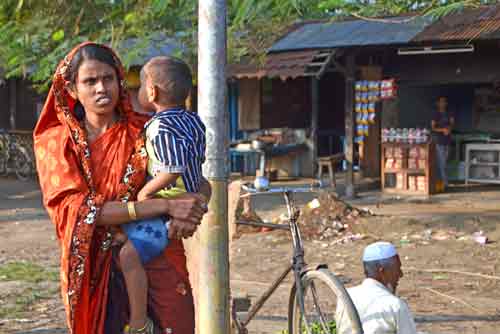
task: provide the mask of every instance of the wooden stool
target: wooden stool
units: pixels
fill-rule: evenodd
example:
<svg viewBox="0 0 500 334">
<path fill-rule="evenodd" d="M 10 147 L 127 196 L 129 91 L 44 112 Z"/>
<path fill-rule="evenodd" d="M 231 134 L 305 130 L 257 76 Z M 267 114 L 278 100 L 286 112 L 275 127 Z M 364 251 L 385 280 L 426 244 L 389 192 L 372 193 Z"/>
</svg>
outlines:
<svg viewBox="0 0 500 334">
<path fill-rule="evenodd" d="M 328 169 L 329 176 L 330 182 L 333 188 L 336 188 L 335 169 L 336 164 L 341 161 L 344 157 L 344 153 L 340 153 L 338 154 L 332 155 L 330 156 L 320 157 L 317 159 L 318 171 L 318 177 L 317 175 L 318 180 L 321 180 L 323 173 L 324 168 L 327 167 Z"/>
</svg>

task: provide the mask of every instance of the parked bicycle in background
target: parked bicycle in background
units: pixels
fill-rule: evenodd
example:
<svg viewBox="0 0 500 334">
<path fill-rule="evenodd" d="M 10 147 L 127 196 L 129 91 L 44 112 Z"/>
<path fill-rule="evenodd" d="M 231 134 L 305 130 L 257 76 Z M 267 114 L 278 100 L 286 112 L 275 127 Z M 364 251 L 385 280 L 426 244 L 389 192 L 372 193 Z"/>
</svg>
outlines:
<svg viewBox="0 0 500 334">
<path fill-rule="evenodd" d="M 24 142 L 16 135 L 8 132 L 4 129 L 0 129 L 0 176 L 6 176 L 10 174 L 15 174 L 18 179 L 22 181 L 26 181 L 35 175 L 35 163 L 33 150 L 29 141 Z"/>
<path fill-rule="evenodd" d="M 311 192 L 314 188 L 274 188 L 262 191 L 257 190 L 249 185 L 245 185 L 241 188 L 247 192 L 244 196 L 250 196 L 272 194 L 282 194 L 287 207 L 287 224 L 275 224 L 239 221 L 237 224 L 258 226 L 286 230 L 290 232 L 293 254 L 290 262 L 276 279 L 248 311 L 246 315 L 242 317 L 238 313 L 242 311 L 233 299 L 232 314 L 233 322 L 238 334 L 248 334 L 247 326 L 266 302 L 288 275 L 292 271 L 294 281 L 290 293 L 288 309 L 288 334 L 336 334 L 335 313 L 337 304 L 340 300 L 345 307 L 346 313 L 353 329 L 353 334 L 362 334 L 363 330 L 358 314 L 343 284 L 328 268 L 327 264 L 306 264 L 303 245 L 299 227 L 297 221 L 301 212 L 296 208 L 292 196 L 296 192 Z"/>
</svg>

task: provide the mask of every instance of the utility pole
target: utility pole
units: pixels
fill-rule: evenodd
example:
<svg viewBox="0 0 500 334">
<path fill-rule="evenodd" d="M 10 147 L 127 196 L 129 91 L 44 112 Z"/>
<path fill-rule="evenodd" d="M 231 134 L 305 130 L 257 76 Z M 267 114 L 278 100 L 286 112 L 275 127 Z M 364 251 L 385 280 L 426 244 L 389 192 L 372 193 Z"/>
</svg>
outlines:
<svg viewBox="0 0 500 334">
<path fill-rule="evenodd" d="M 226 7 L 226 0 L 199 0 L 198 17 L 198 111 L 207 128 L 206 133 L 207 144 L 206 161 L 203 167 L 203 173 L 212 186 L 212 198 L 209 204 L 209 210 L 200 227 L 198 311 L 198 334 L 229 334 L 230 329 L 229 308 L 229 269 L 227 196 L 228 176 L 228 114 L 226 110 Z"/>
</svg>

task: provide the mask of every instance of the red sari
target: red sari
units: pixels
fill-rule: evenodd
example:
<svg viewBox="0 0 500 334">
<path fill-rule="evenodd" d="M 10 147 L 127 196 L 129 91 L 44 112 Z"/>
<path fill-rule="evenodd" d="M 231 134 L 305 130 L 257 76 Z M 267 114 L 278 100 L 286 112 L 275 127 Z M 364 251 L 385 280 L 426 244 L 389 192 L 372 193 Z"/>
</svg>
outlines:
<svg viewBox="0 0 500 334">
<path fill-rule="evenodd" d="M 59 65 L 54 76 L 53 84 L 34 132 L 34 143 L 38 173 L 45 206 L 55 227 L 61 248 L 61 291 L 67 314 L 67 321 L 71 332 L 77 334 L 115 334 L 109 332 L 109 304 L 126 310 L 127 304 L 126 290 L 121 292 L 123 302 L 108 300 L 110 286 L 119 275 L 111 275 L 114 270 L 111 245 L 112 231 L 110 227 L 96 225 L 95 221 L 103 204 L 107 201 L 126 201 L 135 199 L 136 193 L 144 183 L 147 158 L 141 133 L 146 120 L 143 116 L 133 112 L 128 94 L 120 87 L 121 97 L 117 107 L 121 120 L 92 143 L 88 143 L 85 131 L 76 116 L 74 110 L 76 102 L 67 92 L 65 88 L 68 64 L 78 49 L 90 43 L 84 43 L 73 50 Z M 174 329 L 173 333 L 194 333 L 194 312 L 191 291 L 188 280 L 184 250 L 182 242 L 173 241 L 165 251 L 165 256 L 159 257 L 148 264 L 147 268 L 150 285 L 150 310 L 163 329 Z M 124 79 L 120 61 L 115 55 L 115 61 L 120 67 L 120 80 Z M 121 327 L 116 333 L 121 333 Z"/>
</svg>

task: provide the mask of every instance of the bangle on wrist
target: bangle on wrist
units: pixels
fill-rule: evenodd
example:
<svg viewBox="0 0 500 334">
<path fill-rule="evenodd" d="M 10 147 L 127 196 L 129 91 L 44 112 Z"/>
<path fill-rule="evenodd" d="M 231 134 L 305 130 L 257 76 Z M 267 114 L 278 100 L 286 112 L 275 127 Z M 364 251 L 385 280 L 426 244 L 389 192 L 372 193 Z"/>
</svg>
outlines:
<svg viewBox="0 0 500 334">
<path fill-rule="evenodd" d="M 136 212 L 135 203 L 134 201 L 129 201 L 131 202 L 127 202 L 127 207 L 130 220 L 135 221 L 133 220 L 137 220 L 137 216 Z"/>
</svg>

